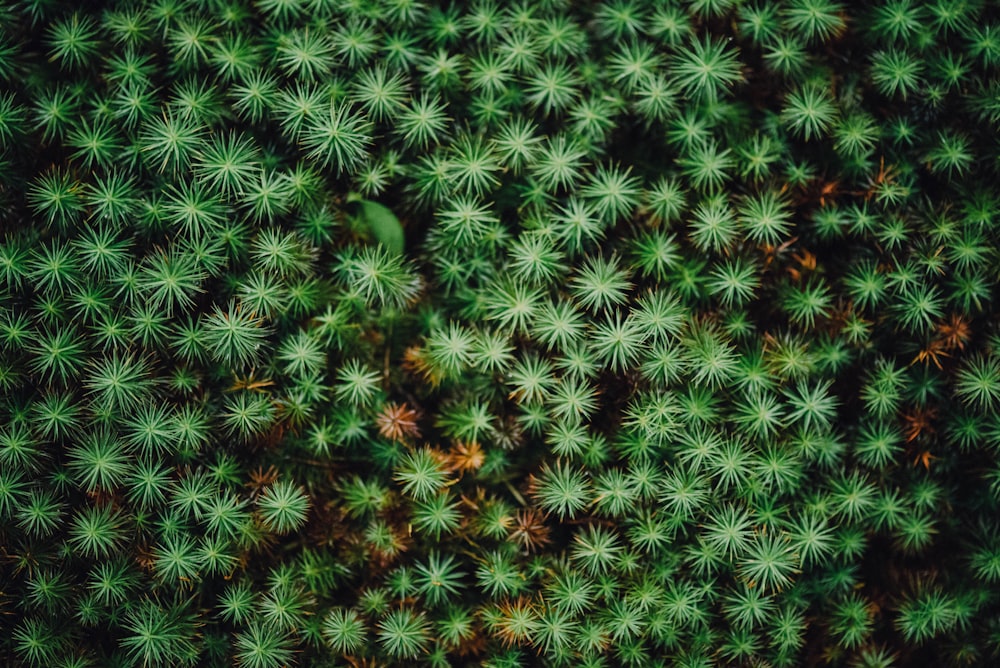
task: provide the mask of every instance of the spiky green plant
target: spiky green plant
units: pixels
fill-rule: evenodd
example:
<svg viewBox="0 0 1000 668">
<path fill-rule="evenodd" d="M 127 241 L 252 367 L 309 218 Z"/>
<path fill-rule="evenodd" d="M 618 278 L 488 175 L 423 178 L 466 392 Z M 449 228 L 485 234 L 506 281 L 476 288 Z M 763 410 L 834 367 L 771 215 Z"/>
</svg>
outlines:
<svg viewBox="0 0 1000 668">
<path fill-rule="evenodd" d="M 714 101 L 728 87 L 740 81 L 742 76 L 737 54 L 720 41 L 714 40 L 708 34 L 701 39 L 692 38 L 690 51 L 679 51 L 672 63 L 673 74 L 686 94 L 709 101 Z"/>
</svg>

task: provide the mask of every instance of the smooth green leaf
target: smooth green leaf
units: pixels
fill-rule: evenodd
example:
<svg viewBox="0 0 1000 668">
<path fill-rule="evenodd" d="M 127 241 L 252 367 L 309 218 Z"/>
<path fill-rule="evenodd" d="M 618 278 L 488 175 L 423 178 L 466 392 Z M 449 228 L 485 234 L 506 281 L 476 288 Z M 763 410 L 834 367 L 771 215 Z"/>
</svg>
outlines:
<svg viewBox="0 0 1000 668">
<path fill-rule="evenodd" d="M 404 251 L 404 231 L 401 223 L 394 213 L 384 205 L 368 200 L 359 200 L 360 216 L 377 241 L 391 251 L 401 255 Z"/>
</svg>

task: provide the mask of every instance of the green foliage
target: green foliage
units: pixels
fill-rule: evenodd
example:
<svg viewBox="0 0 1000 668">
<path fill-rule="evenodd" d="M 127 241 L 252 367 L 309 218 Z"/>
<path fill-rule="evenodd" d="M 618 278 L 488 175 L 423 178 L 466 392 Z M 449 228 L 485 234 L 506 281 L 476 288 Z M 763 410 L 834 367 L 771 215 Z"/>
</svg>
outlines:
<svg viewBox="0 0 1000 668">
<path fill-rule="evenodd" d="M 305 149 L 310 149 L 305 157 L 315 160 L 324 167 L 332 167 L 338 174 L 355 169 L 364 158 L 367 147 L 372 141 L 369 121 L 361 115 L 353 113 L 349 107 L 341 106 L 331 103 L 326 111 L 312 116 L 303 131 L 301 140 Z"/>
<path fill-rule="evenodd" d="M 240 306 L 234 301 L 230 301 L 224 310 L 218 306 L 206 320 L 204 326 L 207 346 L 215 359 L 228 366 L 242 367 L 253 363 L 260 356 L 260 348 L 266 339 L 267 333 L 262 321 L 254 312 Z"/>
<path fill-rule="evenodd" d="M 844 6 L 840 3 L 829 0 L 794 0 L 782 11 L 785 26 L 791 31 L 798 33 L 807 40 L 815 40 L 828 41 L 846 28 L 843 16 Z"/>
<path fill-rule="evenodd" d="M 376 202 L 360 200 L 361 216 L 374 237 L 389 251 L 397 255 L 402 255 L 404 248 L 404 234 L 402 226 L 397 217 L 386 207 Z"/>
<path fill-rule="evenodd" d="M 572 517 L 587 505 L 591 494 L 590 486 L 586 478 L 581 471 L 576 471 L 560 463 L 554 468 L 545 468 L 535 483 L 534 493 L 542 509 L 554 513 L 561 519 Z"/>
<path fill-rule="evenodd" d="M 924 67 L 921 62 L 903 50 L 889 49 L 874 54 L 870 73 L 871 79 L 880 93 L 887 96 L 898 96 L 904 100 L 919 87 Z"/>
<path fill-rule="evenodd" d="M 703 39 L 692 39 L 690 51 L 679 51 L 672 64 L 673 73 L 685 94 L 711 102 L 715 101 L 724 89 L 743 79 L 737 53 L 726 47 L 725 43 L 714 39 L 706 34 Z"/>
<path fill-rule="evenodd" d="M 365 643 L 366 629 L 363 619 L 354 610 L 346 609 L 334 609 L 327 614 L 323 621 L 323 636 L 335 652 L 349 654 L 361 649 Z"/>
<path fill-rule="evenodd" d="M 782 118 L 789 127 L 792 133 L 807 140 L 825 135 L 827 130 L 835 120 L 836 109 L 827 91 L 817 86 L 811 85 L 794 90 L 787 98 L 785 107 L 782 112 Z"/>
<path fill-rule="evenodd" d="M 237 665 L 249 668 L 277 668 L 288 663 L 294 656 L 291 639 L 287 634 L 274 627 L 255 621 L 250 624 L 245 631 L 237 633 L 234 638 L 234 657 Z"/>
<path fill-rule="evenodd" d="M 995 312 L 1000 39 L 994 7 L 981 1 L 635 0 L 440 3 L 428 0 L 90 3 L 23 0 L 0 12 L 0 196 L 0 536 L 3 541 L 0 654 L 14 666 L 558 665 L 986 665 L 997 658 L 1000 336 Z"/>
<path fill-rule="evenodd" d="M 447 474 L 439 458 L 428 447 L 406 454 L 394 478 L 403 485 L 402 491 L 419 501 L 427 499 L 441 489 L 447 483 Z"/>
<path fill-rule="evenodd" d="M 367 247 L 356 256 L 343 259 L 343 270 L 347 289 L 358 293 L 368 304 L 390 306 L 401 308 L 416 298 L 420 285 L 419 278 L 405 265 L 401 255 L 387 245 L 382 245 L 375 247 Z"/>
<path fill-rule="evenodd" d="M 279 481 L 268 487 L 256 501 L 264 524 L 279 534 L 291 531 L 299 527 L 305 521 L 310 503 L 308 497 L 301 488 L 295 487 L 291 481 Z"/>
<path fill-rule="evenodd" d="M 429 629 L 423 614 L 406 609 L 399 609 L 391 612 L 377 624 L 377 637 L 380 644 L 389 656 L 398 659 L 412 659 L 416 658 L 427 642 Z"/>
<path fill-rule="evenodd" d="M 95 20 L 91 17 L 74 13 L 70 16 L 53 23 L 47 32 L 49 52 L 52 59 L 68 69 L 81 69 L 85 66 L 90 65 L 89 61 L 97 56 L 99 52 L 98 28 Z"/>
</svg>

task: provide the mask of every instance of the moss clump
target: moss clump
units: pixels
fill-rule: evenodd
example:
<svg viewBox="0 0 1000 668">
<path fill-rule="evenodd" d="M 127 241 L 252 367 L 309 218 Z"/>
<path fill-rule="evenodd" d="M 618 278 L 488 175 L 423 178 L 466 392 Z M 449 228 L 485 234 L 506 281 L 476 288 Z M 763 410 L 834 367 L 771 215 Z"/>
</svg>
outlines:
<svg viewBox="0 0 1000 668">
<path fill-rule="evenodd" d="M 1000 15 L 985 1 L 644 0 L 435 3 L 418 0 L 169 0 L 80 3 L 22 0 L 0 9 L 0 656 L 20 666 L 610 666 L 991 664 L 1000 642 L 1000 460 L 1000 329 L 996 320 Z"/>
</svg>

